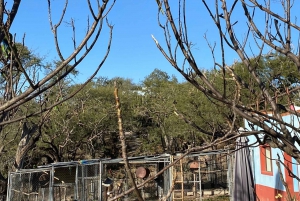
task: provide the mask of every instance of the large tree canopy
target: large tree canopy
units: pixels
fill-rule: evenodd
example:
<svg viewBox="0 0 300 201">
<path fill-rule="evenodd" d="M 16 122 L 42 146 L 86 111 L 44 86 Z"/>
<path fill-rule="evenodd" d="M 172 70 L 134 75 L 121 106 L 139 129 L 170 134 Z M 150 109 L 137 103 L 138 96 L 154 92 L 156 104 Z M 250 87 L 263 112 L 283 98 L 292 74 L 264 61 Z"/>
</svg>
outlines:
<svg viewBox="0 0 300 201">
<path fill-rule="evenodd" d="M 5 158 L 6 164 L 12 165 L 13 169 L 17 169 L 22 168 L 26 161 L 27 154 L 36 144 L 41 139 L 43 126 L 51 117 L 51 110 L 59 104 L 73 97 L 83 86 L 77 90 L 70 93 L 64 93 L 67 89 L 69 78 L 77 72 L 76 68 L 86 57 L 93 49 L 97 42 L 102 31 L 108 31 L 108 36 L 106 45 L 102 45 L 104 48 L 104 54 L 99 57 L 99 61 L 95 62 L 94 72 L 85 83 L 86 84 L 95 76 L 105 61 L 109 53 L 112 37 L 112 31 L 113 27 L 105 20 L 115 1 L 86 1 L 86 19 L 85 34 L 76 34 L 76 24 L 71 16 L 68 20 L 65 14 L 69 7 L 68 1 L 66 0 L 64 4 L 60 4 L 62 8 L 55 6 L 55 8 L 61 9 L 61 13 L 54 11 L 54 1 L 48 1 L 48 7 L 49 25 L 53 35 L 54 42 L 53 46 L 56 50 L 57 56 L 59 60 L 49 64 L 44 62 L 42 57 L 38 56 L 26 47 L 26 38 L 20 43 L 15 41 L 16 35 L 22 35 L 25 33 L 11 33 L 11 27 L 16 17 L 18 17 L 18 10 L 22 5 L 21 0 L 15 0 L 10 2 L 0 1 L 0 68 L 0 156 Z M 62 21 L 70 23 L 72 31 L 70 37 L 61 32 Z M 72 35 L 71 46 L 73 50 L 69 52 L 63 51 L 61 41 L 67 42 Z M 11 149 L 9 154 L 2 154 L 8 150 L 8 145 Z"/>
<path fill-rule="evenodd" d="M 209 1 L 203 0 L 198 6 L 205 10 L 211 18 L 219 37 L 213 44 L 209 43 L 209 36 L 205 35 L 207 42 L 206 47 L 212 54 L 213 61 L 212 65 L 217 70 L 208 76 L 202 68 L 202 58 L 195 52 L 193 40 L 190 36 L 189 27 L 194 26 L 189 22 L 188 8 L 196 2 L 183 1 L 179 0 L 177 6 L 169 0 L 162 0 L 159 6 L 159 25 L 162 29 L 166 43 L 162 44 L 153 37 L 154 41 L 161 52 L 174 68 L 190 83 L 219 108 L 226 107 L 232 115 L 221 133 L 220 137 L 248 135 L 256 135 L 258 144 L 264 144 L 267 139 L 273 141 L 272 146 L 280 148 L 300 162 L 299 146 L 300 138 L 293 133 L 299 133 L 299 129 L 292 124 L 284 123 L 281 113 L 285 110 L 298 115 L 297 111 L 291 110 L 289 106 L 298 103 L 299 96 L 296 92 L 299 88 L 299 70 L 300 66 L 299 53 L 299 33 L 300 29 L 296 21 L 298 14 L 295 2 L 289 0 L 278 2 L 247 0 L 239 0 L 229 1 L 223 0 Z M 242 126 L 241 120 L 245 120 L 251 124 L 252 131 L 240 133 L 238 129 Z M 229 54 L 234 54 L 239 58 L 237 63 L 233 65 L 226 60 Z"/>
</svg>

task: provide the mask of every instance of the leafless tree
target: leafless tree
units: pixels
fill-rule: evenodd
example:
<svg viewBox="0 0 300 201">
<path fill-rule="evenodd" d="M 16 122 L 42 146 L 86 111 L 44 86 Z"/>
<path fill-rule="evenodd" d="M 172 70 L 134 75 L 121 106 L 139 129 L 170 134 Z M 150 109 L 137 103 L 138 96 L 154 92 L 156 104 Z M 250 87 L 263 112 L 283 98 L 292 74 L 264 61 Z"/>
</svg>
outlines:
<svg viewBox="0 0 300 201">
<path fill-rule="evenodd" d="M 243 125 L 237 121 L 238 118 L 246 120 L 249 124 L 251 131 L 242 133 L 246 135 L 254 135 L 260 145 L 268 142 L 270 146 L 278 148 L 286 152 L 300 162 L 299 145 L 300 145 L 299 128 L 295 125 L 299 122 L 296 117 L 292 123 L 284 121 L 282 113 L 287 112 L 299 116 L 298 112 L 293 109 L 294 101 L 290 95 L 300 88 L 292 84 L 284 86 L 284 90 L 277 90 L 268 86 L 272 85 L 272 80 L 263 79 L 259 74 L 258 65 L 265 55 L 271 56 L 277 53 L 286 57 L 300 70 L 299 34 L 300 28 L 297 24 L 297 7 L 298 3 L 290 0 L 273 2 L 275 1 L 239 0 L 230 1 L 222 0 L 202 0 L 202 7 L 199 6 L 199 12 L 207 11 L 207 15 L 211 17 L 210 23 L 214 24 L 219 37 L 214 44 L 209 43 L 209 37 L 205 35 L 206 42 L 201 46 L 207 46 L 207 51 L 212 52 L 213 64 L 224 81 L 217 85 L 211 77 L 207 77 L 204 70 L 200 68 L 202 59 L 195 52 L 193 41 L 189 37 L 188 29 L 194 25 L 189 20 L 187 7 L 196 3 L 183 0 L 177 1 L 177 6 L 173 1 L 163 0 L 158 3 L 158 17 L 159 25 L 163 30 L 165 38 L 164 44 L 160 43 L 156 38 L 152 36 L 158 48 L 171 65 L 190 83 L 209 98 L 217 107 L 229 107 L 233 115 L 226 128 L 217 132 L 223 136 L 233 136 L 238 134 L 238 128 Z M 227 54 L 235 54 L 239 58 L 239 62 L 243 64 L 243 70 L 249 73 L 251 83 L 244 79 L 235 71 L 234 64 L 228 64 Z M 245 100 L 241 91 L 246 91 L 251 95 L 251 99 Z M 279 104 L 278 97 L 285 98 L 286 105 Z M 282 66 L 282 70 L 289 70 L 290 66 Z M 221 52 L 219 58 L 216 52 Z M 198 22 L 194 18 L 192 22 Z M 181 62 L 180 57 L 184 58 Z M 205 133 L 212 136 L 213 134 Z"/>
<path fill-rule="evenodd" d="M 125 165 L 125 169 L 130 180 L 134 187 L 133 187 L 135 191 L 134 191 L 137 198 L 137 200 L 142 201 L 144 200 L 141 195 L 140 191 L 138 189 L 132 173 L 130 167 L 127 154 L 126 141 L 125 135 L 123 129 L 122 117 L 121 112 L 121 106 L 118 91 L 117 84 L 115 81 L 115 84 L 114 97 L 115 95 L 117 113 L 118 121 L 119 134 L 120 142 L 122 149 L 122 157 L 124 161 Z"/>
<path fill-rule="evenodd" d="M 99 39 L 101 32 L 107 30 L 109 34 L 106 46 L 104 45 L 106 51 L 95 65 L 94 71 L 82 86 L 83 87 L 95 76 L 105 61 L 110 51 L 113 26 L 108 23 L 107 16 L 115 4 L 115 0 L 109 0 L 103 1 L 97 0 L 93 1 L 87 0 L 86 5 L 90 13 L 86 13 L 86 34 L 81 38 L 76 35 L 76 24 L 73 18 L 69 19 L 66 18 L 66 13 L 69 8 L 69 1 L 65 0 L 60 16 L 53 16 L 53 13 L 58 13 L 52 9 L 52 1 L 48 0 L 48 12 L 50 28 L 53 34 L 54 42 L 53 47 L 55 47 L 59 60 L 54 68 L 51 68 L 46 75 L 42 76 L 43 71 L 36 66 L 29 66 L 25 65 L 22 59 L 22 45 L 25 47 L 26 41 L 25 36 L 22 44 L 17 45 L 15 41 L 15 35 L 20 33 L 11 33 L 10 29 L 17 15 L 20 6 L 22 6 L 21 0 L 14 0 L 11 6 L 2 0 L 0 2 L 0 31 L 1 53 L 0 57 L 1 87 L 0 108 L 0 120 L 1 142 L 0 153 L 9 144 L 17 143 L 16 155 L 14 164 L 14 168 L 18 169 L 22 167 L 22 161 L 27 152 L 34 147 L 36 142 L 40 139 L 42 133 L 41 129 L 44 123 L 49 117 L 48 112 L 57 105 L 74 96 L 81 88 L 73 93 L 66 96 L 57 98 L 57 101 L 51 104 L 46 104 L 47 100 L 47 94 L 54 86 L 58 86 L 62 80 L 72 73 L 93 49 Z M 61 31 L 64 22 L 68 22 L 72 31 L 71 39 L 67 38 L 63 38 Z M 70 39 L 73 46 L 73 50 L 67 53 L 62 51 L 62 45 L 61 41 L 66 41 Z M 8 124 L 20 128 L 9 131 L 4 129 Z M 35 121 L 28 118 L 35 116 Z M 58 22 L 53 20 L 58 18 Z M 104 30 L 104 27 L 109 28 Z"/>
</svg>

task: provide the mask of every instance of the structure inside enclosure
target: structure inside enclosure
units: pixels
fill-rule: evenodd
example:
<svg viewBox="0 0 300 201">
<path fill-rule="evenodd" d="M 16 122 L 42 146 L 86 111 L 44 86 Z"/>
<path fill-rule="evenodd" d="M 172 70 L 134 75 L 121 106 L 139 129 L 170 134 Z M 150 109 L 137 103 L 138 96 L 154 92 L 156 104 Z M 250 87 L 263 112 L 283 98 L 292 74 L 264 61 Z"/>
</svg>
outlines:
<svg viewBox="0 0 300 201">
<path fill-rule="evenodd" d="M 39 167 L 35 169 L 25 169 L 10 173 L 8 184 L 7 201 L 21 200 L 32 201 L 72 201 L 76 200 L 85 201 L 96 200 L 105 201 L 118 195 L 121 194 L 133 186 L 129 179 L 124 167 L 124 162 L 121 157 L 120 159 L 107 159 L 87 160 L 72 162 L 65 162 L 55 163 Z M 196 153 L 192 153 L 178 161 L 173 167 L 167 169 L 160 175 L 139 189 L 142 195 L 145 200 L 159 200 L 169 195 L 168 200 L 195 200 L 202 197 L 219 193 L 226 194 L 230 185 L 231 178 L 228 172 L 228 167 L 232 166 L 232 160 L 227 151 L 221 150 L 216 151 L 209 151 Z M 129 158 L 130 165 L 136 184 L 140 184 L 179 158 L 180 154 L 176 155 L 162 154 L 164 155 L 151 156 L 133 157 Z M 128 200 L 132 200 L 135 196 L 132 192 L 121 199 Z M 171 190 L 172 194 L 168 194 Z"/>
<path fill-rule="evenodd" d="M 172 199 L 175 200 L 201 200 L 201 198 L 206 197 L 221 195 L 229 195 L 231 191 L 233 179 L 233 154 L 229 154 L 228 150 L 216 150 L 214 151 L 211 150 L 203 152 L 197 153 L 192 153 L 185 157 L 172 167 L 171 171 L 172 173 L 173 188 Z M 174 161 L 181 156 L 177 155 L 172 157 L 172 161 Z"/>
</svg>

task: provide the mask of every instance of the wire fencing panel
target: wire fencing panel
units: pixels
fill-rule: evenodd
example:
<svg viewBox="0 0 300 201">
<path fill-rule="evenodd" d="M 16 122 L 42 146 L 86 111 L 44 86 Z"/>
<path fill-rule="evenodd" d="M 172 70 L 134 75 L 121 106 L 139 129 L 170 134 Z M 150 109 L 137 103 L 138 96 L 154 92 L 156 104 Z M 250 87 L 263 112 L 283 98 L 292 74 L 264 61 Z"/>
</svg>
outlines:
<svg viewBox="0 0 300 201">
<path fill-rule="evenodd" d="M 77 175 L 76 177 L 77 171 L 77 166 L 73 165 L 64 165 L 66 166 L 61 166 L 53 167 L 53 183 L 52 187 L 53 197 L 53 201 L 57 201 L 74 200 L 75 197 L 76 199 L 76 181 Z"/>
<path fill-rule="evenodd" d="M 229 194 L 230 180 L 232 176 L 232 174 L 228 174 L 229 169 L 232 165 L 231 156 L 226 153 L 221 153 L 223 154 L 213 154 L 205 156 L 200 157 L 201 169 L 201 194 L 202 197 L 209 196 L 223 195 L 227 195 Z"/>
<path fill-rule="evenodd" d="M 102 180 L 104 185 L 103 188 L 103 200 L 117 196 L 123 193 L 127 190 L 133 187 L 133 183 L 131 182 L 127 173 L 125 170 L 124 164 L 114 164 L 110 163 L 104 165 L 103 174 Z M 132 164 L 130 165 L 133 178 L 136 185 L 142 184 L 146 179 L 154 175 L 158 172 L 158 165 L 155 163 L 143 163 L 141 164 Z M 158 200 L 160 193 L 163 193 L 163 186 L 162 181 L 163 183 L 163 177 L 159 175 L 156 179 L 146 183 L 144 186 L 139 189 L 141 196 L 146 200 Z M 132 200 L 136 197 L 135 192 L 131 192 L 118 200 Z"/>
<path fill-rule="evenodd" d="M 42 170 L 38 171 L 16 172 L 10 174 L 9 180 L 8 191 L 8 195 L 7 200 L 11 200 L 12 201 L 17 200 L 40 201 L 49 200 L 50 198 L 49 190 L 50 176 L 50 170 Z"/>
<path fill-rule="evenodd" d="M 143 183 L 146 178 L 147 180 L 147 178 L 157 174 L 158 170 L 158 166 L 157 164 L 153 164 L 147 163 L 149 164 L 143 164 L 135 165 L 132 169 L 136 171 L 134 173 L 135 181 L 137 185 Z M 141 195 L 145 200 L 150 199 L 152 200 L 155 199 L 157 200 L 159 195 L 158 188 L 158 184 L 157 180 L 152 180 L 144 185 L 141 189 L 140 187 Z M 144 174 L 140 174 L 140 172 L 142 173 L 146 173 Z"/>
<path fill-rule="evenodd" d="M 189 155 L 183 158 L 173 166 L 172 170 L 173 182 L 173 200 L 202 200 L 202 198 L 214 196 L 225 195 L 229 196 L 232 183 L 232 168 L 233 164 L 232 155 L 225 152 L 220 153 L 212 151 L 213 152 L 202 153 Z M 175 155 L 173 160 L 179 159 L 180 155 L 176 156 Z"/>
<path fill-rule="evenodd" d="M 188 156 L 183 158 L 172 167 L 172 174 L 173 200 L 195 200 L 200 196 L 199 194 L 200 190 L 199 169 L 199 163 L 197 157 L 188 157 Z M 177 158 L 181 156 L 174 156 L 174 160 L 179 159 Z"/>
<path fill-rule="evenodd" d="M 113 160 L 91 160 L 76 162 L 51 164 L 45 168 L 40 168 L 15 172 L 10 173 L 9 177 L 8 186 L 7 201 L 23 200 L 30 201 L 67 201 L 72 200 L 88 201 L 92 200 L 105 201 L 110 198 L 123 194 L 127 190 L 133 187 L 133 183 L 129 180 L 129 176 L 125 170 L 123 159 Z M 207 196 L 229 194 L 232 185 L 233 177 L 233 162 L 232 155 L 223 152 L 221 153 L 194 153 L 185 157 L 176 163 L 173 167 L 169 168 L 139 189 L 142 196 L 145 200 L 157 201 L 162 200 L 200 200 Z M 134 181 L 137 185 L 141 184 L 147 179 L 155 175 L 167 166 L 179 156 L 163 155 L 163 158 L 146 158 L 138 160 L 130 160 L 131 173 L 134 177 Z M 117 200 L 133 200 L 136 196 L 134 191 Z"/>
<path fill-rule="evenodd" d="M 100 168 L 99 163 L 94 163 L 96 164 L 87 164 L 79 166 L 78 171 L 77 183 L 78 187 L 77 191 L 78 196 L 77 200 L 100 200 L 101 195 L 100 188 L 101 184 L 100 183 Z"/>
</svg>

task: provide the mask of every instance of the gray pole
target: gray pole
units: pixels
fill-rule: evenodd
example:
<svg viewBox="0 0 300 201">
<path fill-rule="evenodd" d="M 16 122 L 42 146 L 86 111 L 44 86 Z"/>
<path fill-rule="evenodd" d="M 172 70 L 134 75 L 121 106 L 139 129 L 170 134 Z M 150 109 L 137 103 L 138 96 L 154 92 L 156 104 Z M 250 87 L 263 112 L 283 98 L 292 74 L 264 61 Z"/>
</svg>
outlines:
<svg viewBox="0 0 300 201">
<path fill-rule="evenodd" d="M 98 193 L 99 195 L 100 201 L 102 201 L 102 162 L 100 159 L 99 167 L 100 165 L 99 170 L 99 189 L 98 187 L 99 191 Z"/>
<path fill-rule="evenodd" d="M 200 166 L 201 166 L 200 155 L 198 158 L 199 163 L 198 161 L 198 167 L 199 181 L 199 185 L 200 195 L 199 200 L 202 201 L 202 195 L 201 180 L 201 174 L 200 169 L 201 171 Z"/>
<path fill-rule="evenodd" d="M 75 193 L 74 198 L 75 196 L 75 200 L 76 200 L 80 199 L 78 197 L 78 164 L 76 164 L 76 168 L 75 183 Z"/>
<path fill-rule="evenodd" d="M 7 190 L 7 199 L 5 200 L 10 201 L 11 199 L 11 195 L 12 185 L 11 187 L 12 181 L 12 174 L 10 171 L 9 173 L 8 176 L 9 174 L 8 179 L 8 183 L 7 187 L 8 185 Z"/>
<path fill-rule="evenodd" d="M 49 201 L 53 201 L 54 192 L 53 189 L 54 181 L 53 183 L 54 177 L 54 166 L 52 165 L 50 173 L 49 189 Z"/>
</svg>

